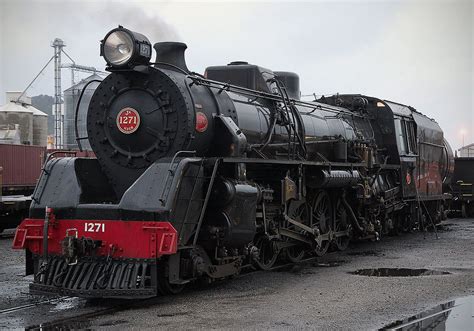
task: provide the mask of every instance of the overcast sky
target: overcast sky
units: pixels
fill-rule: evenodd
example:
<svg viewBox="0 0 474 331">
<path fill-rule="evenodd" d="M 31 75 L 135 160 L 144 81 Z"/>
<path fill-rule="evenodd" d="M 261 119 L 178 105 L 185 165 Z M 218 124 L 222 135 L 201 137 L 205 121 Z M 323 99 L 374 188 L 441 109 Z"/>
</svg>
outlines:
<svg viewBox="0 0 474 331">
<path fill-rule="evenodd" d="M 445 1 L 320 1 L 298 2 L 283 1 L 263 2 L 250 1 L 242 2 L 113 1 L 80 1 L 0 0 L 0 104 L 4 103 L 6 90 L 23 90 L 52 55 L 51 41 L 57 37 L 62 38 L 68 46 L 64 49 L 77 63 L 104 69 L 104 62 L 99 55 L 99 42 L 108 31 L 119 24 L 147 35 L 151 42 L 176 40 L 188 43 L 187 64 L 192 71 L 203 72 L 207 66 L 225 64 L 237 60 L 243 60 L 275 70 L 295 71 L 300 75 L 302 94 L 360 93 L 408 104 L 438 121 L 454 148 L 461 147 L 463 132 L 466 144 L 474 141 L 474 82 L 473 2 L 469 0 Z M 51 65 L 27 93 L 31 96 L 41 94 L 53 94 L 53 69 Z M 70 86 L 70 73 L 63 69 L 63 90 Z"/>
</svg>

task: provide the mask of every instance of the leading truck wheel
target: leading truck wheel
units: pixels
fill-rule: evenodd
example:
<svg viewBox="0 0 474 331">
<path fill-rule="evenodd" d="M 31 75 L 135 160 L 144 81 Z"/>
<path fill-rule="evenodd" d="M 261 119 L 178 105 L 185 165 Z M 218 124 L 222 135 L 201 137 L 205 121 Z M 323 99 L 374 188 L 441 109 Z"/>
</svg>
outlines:
<svg viewBox="0 0 474 331">
<path fill-rule="evenodd" d="M 157 278 L 158 292 L 162 295 L 171 295 L 178 294 L 184 289 L 185 285 L 183 283 L 182 285 L 178 284 L 172 284 L 169 282 L 168 271 L 167 273 L 168 265 L 168 261 L 163 261 L 157 265 Z"/>
<path fill-rule="evenodd" d="M 262 235 L 256 240 L 255 245 L 259 251 L 259 258 L 255 261 L 259 268 L 263 270 L 270 270 L 274 265 L 277 260 L 279 253 L 279 251 L 274 241 L 270 239 L 266 235 Z"/>
</svg>

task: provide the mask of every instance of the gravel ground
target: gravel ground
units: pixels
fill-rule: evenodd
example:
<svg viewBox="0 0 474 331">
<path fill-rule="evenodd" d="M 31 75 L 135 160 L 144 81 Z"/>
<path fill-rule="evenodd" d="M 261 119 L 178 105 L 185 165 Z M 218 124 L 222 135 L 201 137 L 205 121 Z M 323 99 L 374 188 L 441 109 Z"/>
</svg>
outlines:
<svg viewBox="0 0 474 331">
<path fill-rule="evenodd" d="M 191 289 L 177 296 L 158 298 L 148 301 L 146 305 L 93 317 L 83 318 L 65 327 L 109 328 L 218 329 L 377 329 L 393 321 L 405 318 L 441 303 L 457 298 L 474 294 L 474 219 L 449 219 L 439 231 L 439 239 L 432 233 L 415 233 L 397 237 L 386 238 L 381 242 L 375 243 L 367 242 L 354 244 L 346 253 L 330 253 L 318 263 L 294 267 L 289 270 L 254 273 L 203 288 Z M 21 328 L 98 310 L 119 304 L 113 301 L 101 302 L 90 302 L 80 299 L 65 299 L 57 303 L 44 305 L 12 314 L 0 314 L 0 328 Z M 27 293 L 27 279 L 21 276 L 23 252 L 10 250 L 11 239 L 0 239 L 0 309 L 21 304 L 33 300 Z M 447 275 L 434 275 L 419 277 L 369 277 L 349 274 L 359 268 L 423 268 L 451 272 Z"/>
</svg>

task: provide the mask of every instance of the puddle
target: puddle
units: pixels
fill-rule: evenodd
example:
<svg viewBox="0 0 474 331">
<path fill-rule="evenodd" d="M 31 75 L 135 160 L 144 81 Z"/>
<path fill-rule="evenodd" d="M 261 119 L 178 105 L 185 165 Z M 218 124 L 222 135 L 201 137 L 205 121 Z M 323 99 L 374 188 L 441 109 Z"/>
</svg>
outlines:
<svg viewBox="0 0 474 331">
<path fill-rule="evenodd" d="M 405 319 L 394 322 L 382 328 L 381 330 L 400 330 L 404 331 L 413 330 L 444 330 L 448 331 L 461 330 L 474 330 L 474 296 L 470 296 L 461 298 L 439 305 L 424 312 Z"/>
<path fill-rule="evenodd" d="M 350 273 L 352 274 L 373 277 L 411 277 L 422 276 L 441 275 L 445 275 L 450 274 L 449 272 L 426 269 L 419 269 L 397 268 L 379 268 L 375 269 L 360 269 Z"/>
</svg>

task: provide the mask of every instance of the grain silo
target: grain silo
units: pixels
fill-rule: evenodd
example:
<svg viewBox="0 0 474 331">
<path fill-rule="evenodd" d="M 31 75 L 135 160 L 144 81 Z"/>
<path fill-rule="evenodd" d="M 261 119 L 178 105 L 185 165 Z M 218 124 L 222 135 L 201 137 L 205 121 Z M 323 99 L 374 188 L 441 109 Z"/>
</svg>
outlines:
<svg viewBox="0 0 474 331">
<path fill-rule="evenodd" d="M 17 127 L 19 131 L 20 143 L 23 144 L 29 145 L 33 144 L 33 110 L 27 107 L 27 98 L 22 98 L 18 101 L 17 101 L 22 93 L 20 92 L 6 92 L 6 104 L 0 107 L 0 127 L 9 128 L 13 128 Z"/>
<path fill-rule="evenodd" d="M 10 143 L 14 144 L 16 143 L 30 145 L 46 146 L 47 140 L 47 123 L 48 115 L 42 112 L 31 105 L 31 98 L 26 96 L 22 96 L 22 92 L 7 92 L 6 95 L 7 103 L 0 108 L 0 128 L 5 134 L 4 140 L 10 140 Z M 12 130 L 18 131 L 19 139 L 12 139 L 11 137 L 13 133 Z M 8 135 L 9 139 L 6 136 Z"/>
<path fill-rule="evenodd" d="M 81 93 L 85 85 L 92 80 L 103 80 L 103 78 L 97 74 L 93 74 L 64 91 L 65 130 L 65 135 L 64 146 L 68 149 L 76 149 L 78 148 L 76 140 L 75 125 L 75 110 Z M 84 92 L 79 108 L 77 122 L 79 137 L 87 137 L 87 109 L 93 94 L 98 84 L 96 81 L 89 84 Z M 85 139 L 81 141 L 82 149 L 91 150 L 88 139 Z"/>
<path fill-rule="evenodd" d="M 26 106 L 33 111 L 33 145 L 42 146 L 47 146 L 48 124 L 48 115 L 45 113 L 32 106 Z"/>
</svg>

